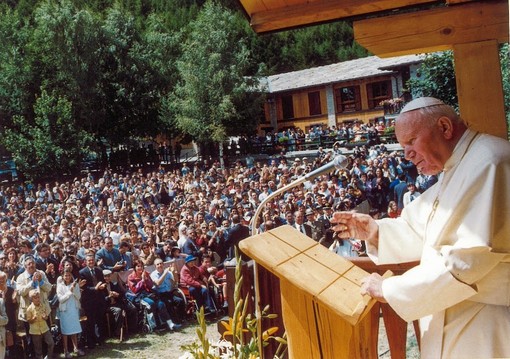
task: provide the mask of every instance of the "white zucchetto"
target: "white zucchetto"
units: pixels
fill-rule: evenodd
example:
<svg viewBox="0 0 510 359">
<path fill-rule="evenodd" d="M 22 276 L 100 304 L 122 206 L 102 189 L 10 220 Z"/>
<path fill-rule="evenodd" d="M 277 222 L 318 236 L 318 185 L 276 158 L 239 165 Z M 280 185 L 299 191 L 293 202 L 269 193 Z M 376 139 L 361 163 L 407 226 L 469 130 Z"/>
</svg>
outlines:
<svg viewBox="0 0 510 359">
<path fill-rule="evenodd" d="M 400 113 L 402 114 L 403 113 L 408 112 L 427 107 L 439 105 L 446 105 L 441 100 L 431 97 L 421 97 L 416 99 L 415 99 L 410 102 L 404 106 Z"/>
</svg>

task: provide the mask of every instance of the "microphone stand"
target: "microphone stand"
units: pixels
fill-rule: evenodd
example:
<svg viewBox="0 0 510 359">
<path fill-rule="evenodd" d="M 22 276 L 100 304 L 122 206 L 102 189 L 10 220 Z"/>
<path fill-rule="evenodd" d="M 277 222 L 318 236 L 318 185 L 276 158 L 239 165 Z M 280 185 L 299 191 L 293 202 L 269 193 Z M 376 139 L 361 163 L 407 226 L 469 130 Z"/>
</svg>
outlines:
<svg viewBox="0 0 510 359">
<path fill-rule="evenodd" d="M 251 226 L 251 232 L 252 236 L 257 234 L 257 227 L 259 222 L 259 218 L 261 213 L 265 207 L 266 204 L 277 196 L 311 179 L 306 176 L 303 176 L 290 183 L 272 193 L 263 200 L 259 205 L 256 210 L 252 219 Z M 255 313 L 257 320 L 257 329 L 258 345 L 259 353 L 262 358 L 262 348 L 263 350 L 262 341 L 262 326 L 260 306 L 260 299 L 258 273 L 257 263 L 253 261 L 254 280 L 255 298 Z"/>
</svg>

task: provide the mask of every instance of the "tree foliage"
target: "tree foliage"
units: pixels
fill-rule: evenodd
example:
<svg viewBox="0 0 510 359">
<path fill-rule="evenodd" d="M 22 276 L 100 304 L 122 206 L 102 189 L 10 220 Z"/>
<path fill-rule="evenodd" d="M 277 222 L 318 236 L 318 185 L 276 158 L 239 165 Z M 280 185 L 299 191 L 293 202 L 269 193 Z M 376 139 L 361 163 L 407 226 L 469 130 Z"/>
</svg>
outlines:
<svg viewBox="0 0 510 359">
<path fill-rule="evenodd" d="M 414 96 L 428 96 L 435 97 L 458 109 L 458 102 L 456 86 L 456 82 L 452 51 L 444 51 L 446 52 L 427 54 L 418 72 L 419 78 L 408 81 L 408 85 Z"/>
<path fill-rule="evenodd" d="M 419 78 L 408 81 L 408 85 L 414 96 L 430 96 L 438 98 L 457 109 L 458 109 L 458 102 L 455 73 L 453 51 L 446 51 L 441 53 L 435 53 L 427 55 L 419 70 L 420 74 Z M 505 110 L 508 128 L 510 129 L 510 65 L 509 44 L 503 44 L 500 48 L 500 61 L 502 77 Z"/>
<path fill-rule="evenodd" d="M 80 159 L 86 151 L 87 135 L 84 131 L 80 131 L 72 114 L 72 103 L 64 97 L 48 93 L 43 89 L 40 96 L 36 100 L 34 111 L 35 116 L 33 122 L 20 115 L 14 116 L 13 121 L 14 127 L 7 129 L 4 134 L 4 142 L 8 150 L 12 152 L 19 169 L 30 179 L 40 179 L 56 173 L 61 174 L 76 172 Z"/>
<path fill-rule="evenodd" d="M 255 89 L 256 79 L 247 77 L 247 70 L 250 66 L 250 53 L 240 32 L 231 26 L 235 23 L 235 14 L 215 3 L 208 2 L 195 20 L 190 25 L 190 33 L 183 45 L 182 55 L 176 64 L 181 80 L 165 104 L 171 107 L 163 113 L 174 115 L 176 125 L 184 132 L 192 135 L 200 142 L 214 141 L 219 142 L 226 140 L 227 136 L 250 132 L 255 129 L 262 110 L 261 104 L 262 96 L 251 90 Z"/>
<path fill-rule="evenodd" d="M 345 22 L 337 22 L 319 25 L 272 34 L 254 36 L 253 32 L 249 30 L 251 42 L 250 47 L 254 54 L 257 63 L 264 63 L 269 70 L 269 74 L 294 71 L 317 66 L 321 66 L 334 63 L 368 56 L 368 52 L 354 41 L 352 26 Z"/>
<path fill-rule="evenodd" d="M 507 127 L 510 132 L 510 47 L 508 43 L 502 45 L 500 49 L 500 61 L 502 72 L 503 92 L 504 94 L 505 110 L 507 121 Z"/>
<path fill-rule="evenodd" d="M 223 0 L 222 6 L 202 0 L 10 0 L 0 3 L 0 131 L 10 136 L 0 136 L 0 144 L 9 147 L 20 168 L 32 177 L 78 170 L 86 151 L 97 151 L 104 143 L 115 146 L 146 137 L 150 138 L 162 133 L 172 138 L 185 133 L 201 141 L 220 141 L 230 135 L 252 132 L 262 114 L 260 94 L 253 90 L 256 76 L 300 69 L 366 55 L 365 51 L 353 42 L 352 29 L 345 23 L 327 24 L 294 31 L 258 36 L 251 30 L 236 0 Z M 65 136 L 56 135 L 48 119 L 53 116 L 67 122 Z M 53 133 L 37 143 L 40 149 L 30 148 L 27 141 L 39 138 L 36 134 Z M 80 145 L 75 152 L 60 152 L 70 145 Z"/>
</svg>

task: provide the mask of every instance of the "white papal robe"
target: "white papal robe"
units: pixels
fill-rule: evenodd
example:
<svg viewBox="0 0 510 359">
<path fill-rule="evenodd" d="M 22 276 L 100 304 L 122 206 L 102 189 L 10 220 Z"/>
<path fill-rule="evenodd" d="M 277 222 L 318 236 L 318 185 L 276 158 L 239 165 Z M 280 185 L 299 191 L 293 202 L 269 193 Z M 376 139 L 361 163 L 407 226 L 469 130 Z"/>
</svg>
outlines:
<svg viewBox="0 0 510 359">
<path fill-rule="evenodd" d="M 390 305 L 406 322 L 420 319 L 422 358 L 510 358 L 510 143 L 500 138 L 467 130 L 457 145 L 437 183 L 404 209 L 400 218 L 379 220 L 379 244 L 378 249 L 368 245 L 369 256 L 378 264 L 397 263 L 420 260 L 420 264 L 402 275 L 383 280 L 383 295 Z"/>
</svg>

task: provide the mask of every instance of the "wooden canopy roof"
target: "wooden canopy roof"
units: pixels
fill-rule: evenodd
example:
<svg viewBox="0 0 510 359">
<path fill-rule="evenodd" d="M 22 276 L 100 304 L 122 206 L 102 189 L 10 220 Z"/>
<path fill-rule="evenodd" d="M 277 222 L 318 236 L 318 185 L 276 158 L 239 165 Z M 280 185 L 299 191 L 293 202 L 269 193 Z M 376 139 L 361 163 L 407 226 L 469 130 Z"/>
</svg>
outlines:
<svg viewBox="0 0 510 359">
<path fill-rule="evenodd" d="M 377 56 L 384 57 L 422 53 L 450 49 L 454 51 L 455 67 L 461 115 L 473 129 L 507 138 L 507 129 L 504 110 L 503 94 L 498 49 L 499 44 L 509 40 L 509 13 L 507 0 L 444 0 L 440 1 L 422 0 L 239 0 L 246 13 L 254 32 L 260 33 L 283 30 L 337 20 L 352 20 L 356 41 Z"/>
<path fill-rule="evenodd" d="M 281 30 L 329 21 L 368 17 L 392 12 L 397 10 L 406 11 L 412 8 L 426 6 L 430 8 L 439 4 L 444 4 L 444 1 L 424 0 L 304 0 L 240 0 L 241 3 L 250 19 L 250 23 L 254 31 L 258 33 Z"/>
</svg>

